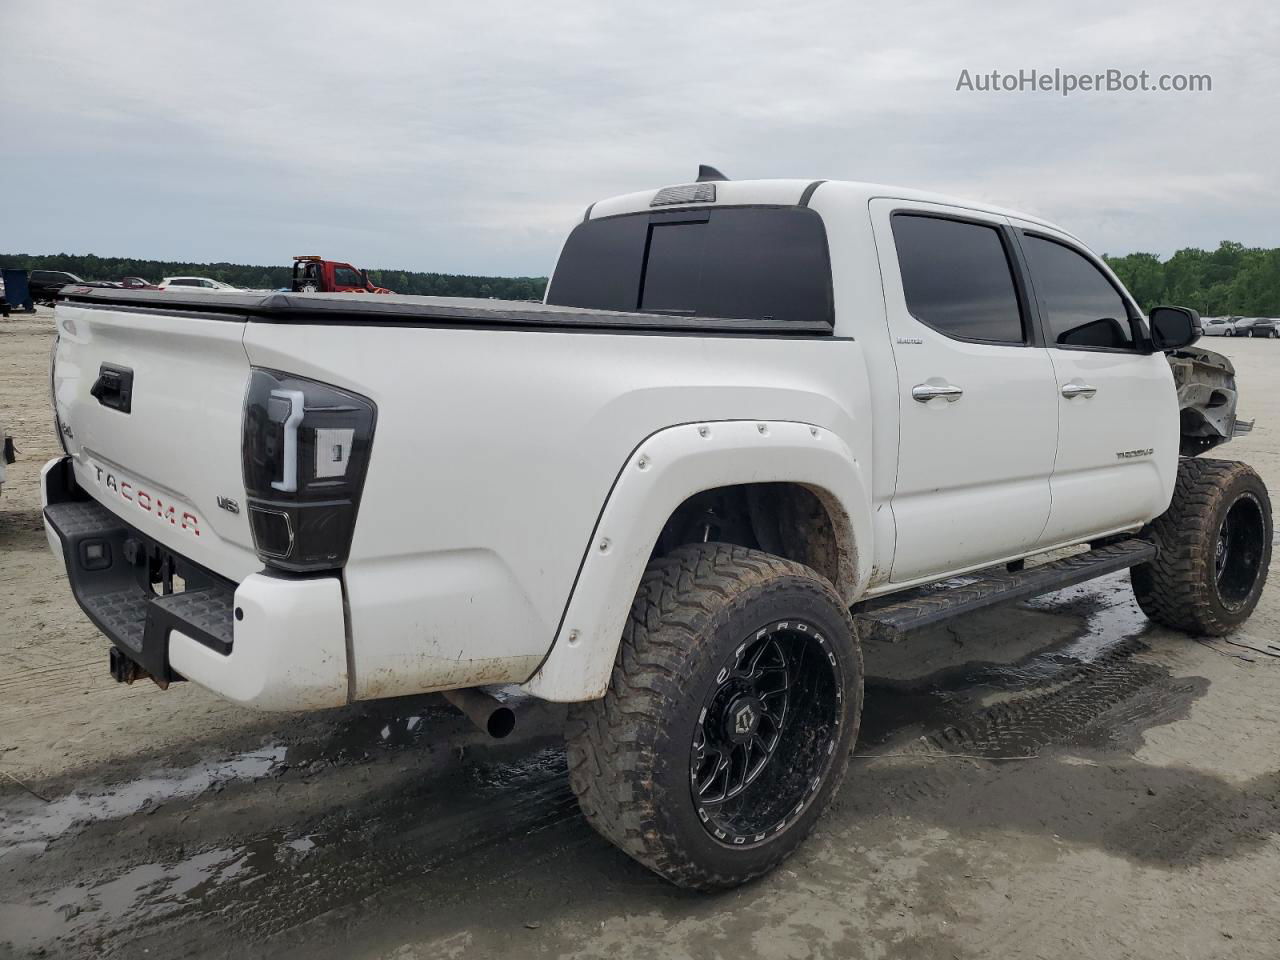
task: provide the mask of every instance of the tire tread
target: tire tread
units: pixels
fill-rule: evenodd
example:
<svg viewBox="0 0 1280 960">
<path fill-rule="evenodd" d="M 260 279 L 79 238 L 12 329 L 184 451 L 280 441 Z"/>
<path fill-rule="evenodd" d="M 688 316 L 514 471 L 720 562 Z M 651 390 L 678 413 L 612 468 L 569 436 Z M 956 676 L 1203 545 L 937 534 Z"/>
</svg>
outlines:
<svg viewBox="0 0 1280 960">
<path fill-rule="evenodd" d="M 723 876 L 704 869 L 673 834 L 662 832 L 656 806 L 663 801 L 653 788 L 656 719 L 668 715 L 693 687 L 697 657 L 690 655 L 704 640 L 705 631 L 719 611 L 753 587 L 768 591 L 775 582 L 811 590 L 845 610 L 830 585 L 812 570 L 796 562 L 735 545 L 714 543 L 683 546 L 649 564 L 633 602 L 605 697 L 571 706 L 566 733 L 570 784 L 591 827 L 630 856 L 679 886 L 708 890 L 733 886 L 771 870 L 775 860 L 748 875 Z M 832 768 L 829 776 L 842 779 L 848 756 Z M 861 654 L 855 640 L 858 673 L 861 677 Z M 780 861 L 791 849 L 786 847 L 776 858 Z M 851 637 L 854 626 L 845 611 Z"/>
<path fill-rule="evenodd" d="M 1161 551 L 1157 559 L 1131 569 L 1131 582 L 1139 606 L 1150 619 L 1177 630 L 1201 635 L 1222 635 L 1237 627 L 1251 612 L 1266 577 L 1266 562 L 1269 558 L 1272 537 L 1269 503 L 1264 485 L 1253 468 L 1242 462 L 1199 458 L 1183 458 L 1179 463 L 1174 493 L 1169 509 L 1150 524 L 1149 533 Z M 1252 599 L 1246 602 L 1243 616 L 1226 616 L 1217 600 L 1212 580 L 1213 552 L 1223 502 L 1229 488 L 1240 481 L 1254 485 L 1262 497 L 1267 524 L 1265 550 L 1259 584 Z"/>
</svg>

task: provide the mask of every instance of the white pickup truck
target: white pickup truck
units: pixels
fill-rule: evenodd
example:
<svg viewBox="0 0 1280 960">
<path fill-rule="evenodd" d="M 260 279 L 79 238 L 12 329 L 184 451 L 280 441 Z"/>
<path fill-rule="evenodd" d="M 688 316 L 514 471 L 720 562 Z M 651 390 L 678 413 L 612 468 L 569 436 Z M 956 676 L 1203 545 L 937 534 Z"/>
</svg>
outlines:
<svg viewBox="0 0 1280 960">
<path fill-rule="evenodd" d="M 737 884 L 777 865 L 804 837 L 839 785 L 856 736 L 862 699 L 861 637 L 881 640 L 967 610 L 1129 568 L 1142 609 L 1179 630 L 1223 634 L 1250 616 L 1263 586 L 1273 541 L 1268 491 L 1244 464 L 1191 458 L 1236 433 L 1234 374 L 1227 360 L 1194 348 L 1199 317 L 1179 307 L 1141 311 L 1111 271 L 1068 232 L 1034 217 L 917 191 L 848 182 L 728 181 L 705 169 L 699 181 L 595 202 L 567 239 L 542 304 L 432 298 L 64 289 L 55 314 L 54 409 L 66 455 L 47 464 L 43 479 L 46 529 L 82 608 L 109 638 L 116 679 L 190 680 L 238 703 L 279 711 L 321 708 L 439 690 L 499 734 L 511 719 L 478 688 L 516 683 L 533 696 L 569 703 L 570 781 L 590 822 L 608 839 L 676 884 L 707 889 Z M 970 571 L 951 589 L 918 589 Z"/>
</svg>

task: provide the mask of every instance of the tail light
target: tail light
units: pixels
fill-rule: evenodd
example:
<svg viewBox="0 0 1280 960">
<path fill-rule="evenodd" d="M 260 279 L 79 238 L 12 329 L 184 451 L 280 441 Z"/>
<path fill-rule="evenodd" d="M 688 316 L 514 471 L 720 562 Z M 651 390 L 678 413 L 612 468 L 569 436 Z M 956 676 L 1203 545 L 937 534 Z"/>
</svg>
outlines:
<svg viewBox="0 0 1280 960">
<path fill-rule="evenodd" d="M 369 399 L 323 383 L 275 371 L 254 368 L 245 400 L 242 453 L 248 517 L 257 552 L 267 566 L 291 572 L 311 572 L 342 567 L 348 557 L 376 421 L 376 406 Z"/>
</svg>

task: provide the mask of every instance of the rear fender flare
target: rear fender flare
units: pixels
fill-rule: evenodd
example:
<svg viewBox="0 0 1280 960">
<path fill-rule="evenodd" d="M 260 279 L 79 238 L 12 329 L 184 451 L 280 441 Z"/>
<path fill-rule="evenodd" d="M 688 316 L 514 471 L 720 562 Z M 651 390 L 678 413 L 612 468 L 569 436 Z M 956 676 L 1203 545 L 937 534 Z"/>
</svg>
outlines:
<svg viewBox="0 0 1280 960">
<path fill-rule="evenodd" d="M 846 443 L 835 433 L 815 425 L 786 421 L 718 421 L 671 426 L 655 433 L 637 446 L 619 473 L 595 526 L 549 654 L 523 687 L 529 693 L 547 700 L 572 702 L 600 698 L 606 691 L 627 616 L 658 536 L 671 513 L 691 495 L 714 488 L 745 483 L 788 482 L 803 484 L 818 496 L 832 520 L 839 543 L 840 571 L 836 588 L 849 604 L 864 590 L 871 573 L 871 501 L 862 468 Z"/>
</svg>

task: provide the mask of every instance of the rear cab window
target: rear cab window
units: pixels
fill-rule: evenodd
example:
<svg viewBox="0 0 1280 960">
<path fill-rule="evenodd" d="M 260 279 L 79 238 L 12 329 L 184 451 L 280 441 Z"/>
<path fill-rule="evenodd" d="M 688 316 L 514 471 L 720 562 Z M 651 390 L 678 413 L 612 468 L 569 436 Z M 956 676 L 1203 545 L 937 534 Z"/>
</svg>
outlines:
<svg viewBox="0 0 1280 960">
<path fill-rule="evenodd" d="M 680 316 L 834 323 L 830 259 L 822 217 L 809 208 L 753 206 L 635 213 L 584 221 L 573 230 L 566 242 L 549 287 L 546 302 L 553 305 Z"/>
</svg>

